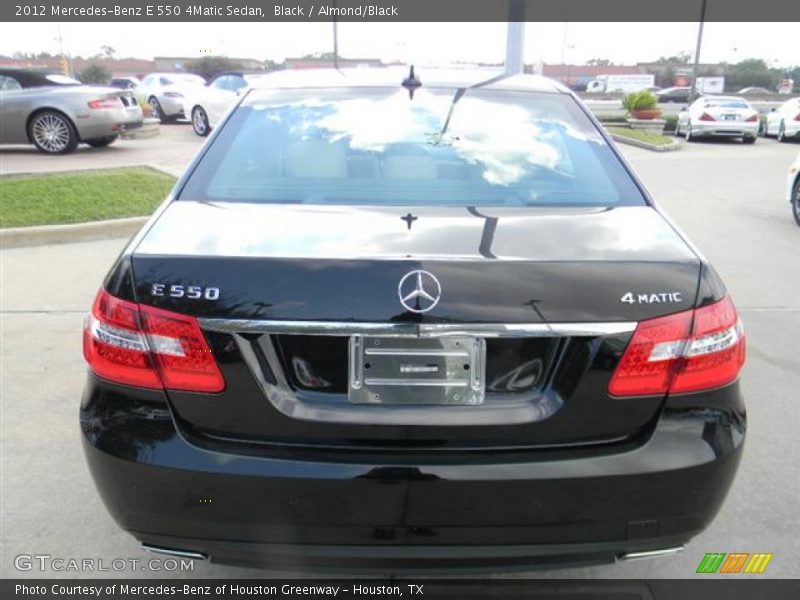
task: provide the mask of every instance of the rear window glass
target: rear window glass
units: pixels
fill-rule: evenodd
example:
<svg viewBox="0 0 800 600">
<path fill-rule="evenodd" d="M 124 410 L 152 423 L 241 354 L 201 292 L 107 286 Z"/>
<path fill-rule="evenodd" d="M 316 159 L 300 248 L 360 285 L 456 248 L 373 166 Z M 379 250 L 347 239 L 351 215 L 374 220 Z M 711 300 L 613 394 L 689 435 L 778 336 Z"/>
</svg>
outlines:
<svg viewBox="0 0 800 600">
<path fill-rule="evenodd" d="M 79 85 L 82 83 L 77 80 L 70 77 L 58 74 L 47 74 L 45 76 L 48 81 L 61 85 Z"/>
<path fill-rule="evenodd" d="M 715 107 L 737 109 L 745 109 L 749 108 L 749 104 L 745 101 L 733 99 L 728 99 L 726 100 L 707 100 L 705 106 L 711 107 Z"/>
<path fill-rule="evenodd" d="M 205 85 L 205 80 L 198 76 L 189 74 L 178 74 L 168 77 L 161 77 L 161 85 L 189 84 Z"/>
<path fill-rule="evenodd" d="M 251 93 L 220 131 L 181 192 L 181 199 L 278 203 L 370 205 L 498 206 L 570 205 L 614 206 L 645 203 L 642 195 L 594 125 L 570 96 L 559 94 L 481 90 L 417 89 L 413 96 L 399 85 L 397 89 L 261 90 Z"/>
</svg>

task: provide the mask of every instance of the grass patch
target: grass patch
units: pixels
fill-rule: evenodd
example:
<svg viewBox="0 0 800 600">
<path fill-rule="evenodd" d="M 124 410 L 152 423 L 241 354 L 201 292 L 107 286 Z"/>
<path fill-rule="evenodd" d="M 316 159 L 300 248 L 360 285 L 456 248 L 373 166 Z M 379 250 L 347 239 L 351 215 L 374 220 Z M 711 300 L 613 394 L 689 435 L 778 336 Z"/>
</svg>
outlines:
<svg viewBox="0 0 800 600">
<path fill-rule="evenodd" d="M 176 180 L 168 175 L 146 167 L 116 169 L 29 176 L 12 176 L 0 177 L 0 228 L 40 225 L 74 223 L 128 217 L 149 215 L 162 202 Z"/>
<path fill-rule="evenodd" d="M 607 127 L 606 129 L 610 134 L 625 137 L 658 146 L 670 144 L 673 140 L 666 136 L 645 131 L 619 127 Z"/>
</svg>

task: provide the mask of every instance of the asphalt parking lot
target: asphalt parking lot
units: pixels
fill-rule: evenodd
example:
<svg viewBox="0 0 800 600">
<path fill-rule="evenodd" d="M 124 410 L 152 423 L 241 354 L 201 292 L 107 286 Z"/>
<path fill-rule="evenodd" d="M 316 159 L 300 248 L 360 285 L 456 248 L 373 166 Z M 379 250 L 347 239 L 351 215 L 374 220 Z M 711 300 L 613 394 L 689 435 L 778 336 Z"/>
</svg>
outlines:
<svg viewBox="0 0 800 600">
<path fill-rule="evenodd" d="M 177 176 L 181 173 L 189 159 L 194 155 L 202 140 L 193 133 L 191 126 L 187 121 L 161 126 L 159 135 L 154 138 L 135 140 L 118 140 L 108 148 L 94 148 L 81 144 L 74 153 L 64 156 L 50 156 L 41 154 L 31 145 L 0 146 L 0 173 L 7 174 L 34 173 L 68 171 L 79 169 L 91 169 L 112 168 L 133 165 L 148 165 Z"/>
<path fill-rule="evenodd" d="M 762 139 L 753 147 L 730 141 L 691 143 L 676 153 L 655 153 L 624 146 L 623 151 L 660 203 L 721 272 L 736 302 L 747 331 L 748 360 L 742 379 L 750 416 L 746 452 L 733 488 L 717 520 L 680 555 L 662 559 L 567 570 L 537 571 L 523 575 L 550 578 L 594 577 L 629 578 L 692 577 L 705 552 L 769 552 L 775 554 L 763 577 L 800 577 L 800 525 L 797 503 L 800 493 L 800 446 L 797 441 L 800 418 L 800 357 L 796 351 L 800 333 L 800 229 L 795 225 L 783 193 L 788 165 L 800 151 L 800 144 L 784 144 Z M 2 337 L 0 404 L 0 531 L 0 577 L 58 577 L 65 573 L 15 570 L 14 558 L 21 554 L 46 554 L 61 558 L 147 559 L 134 540 L 117 528 L 102 506 L 82 459 L 76 411 L 85 373 L 81 350 L 81 322 L 108 267 L 124 244 L 124 240 L 3 250 L 0 265 Z M 28 149 L 0 149 L 0 171 L 29 172 L 55 166 L 59 168 L 100 167 L 137 163 L 160 164 L 179 171 L 200 143 L 187 124 L 164 127 L 161 138 L 120 143 L 106 150 L 83 149 L 69 157 L 43 157 Z M 197 562 L 192 572 L 112 571 L 101 576 L 140 577 L 275 577 L 281 573 L 227 567 Z M 98 573 L 67 573 L 88 578 Z"/>
</svg>

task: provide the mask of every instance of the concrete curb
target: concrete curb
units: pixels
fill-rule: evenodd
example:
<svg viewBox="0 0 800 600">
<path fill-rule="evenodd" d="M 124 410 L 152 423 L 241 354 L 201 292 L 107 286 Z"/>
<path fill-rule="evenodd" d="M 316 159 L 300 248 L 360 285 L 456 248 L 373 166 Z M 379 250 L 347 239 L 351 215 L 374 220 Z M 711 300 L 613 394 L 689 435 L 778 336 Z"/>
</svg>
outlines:
<svg viewBox="0 0 800 600">
<path fill-rule="evenodd" d="M 90 241 L 105 239 L 130 237 L 140 229 L 149 217 L 135 217 L 129 218 L 61 225 L 50 225 L 0 229 L 0 248 L 4 249 L 9 248 Z"/>
<path fill-rule="evenodd" d="M 10 248 L 69 243 L 106 239 L 130 237 L 140 229 L 149 218 L 149 216 L 107 220 L 61 225 L 28 226 L 24 227 L 0 229 L 0 249 Z M 55 174 L 60 175 L 72 172 L 79 172 L 134 167 L 147 167 L 176 178 L 175 173 L 171 173 L 166 168 L 156 164 L 139 164 L 121 167 L 91 167 L 64 171 L 3 174 L 2 176 L 12 177 L 29 175 L 34 176 Z"/>
<path fill-rule="evenodd" d="M 668 144 L 662 145 L 655 145 L 651 144 L 624 136 L 616 135 L 618 134 L 609 133 L 612 138 L 615 142 L 629 145 L 648 150 L 658 152 L 667 152 L 681 149 L 681 145 L 679 141 L 675 140 Z"/>
</svg>

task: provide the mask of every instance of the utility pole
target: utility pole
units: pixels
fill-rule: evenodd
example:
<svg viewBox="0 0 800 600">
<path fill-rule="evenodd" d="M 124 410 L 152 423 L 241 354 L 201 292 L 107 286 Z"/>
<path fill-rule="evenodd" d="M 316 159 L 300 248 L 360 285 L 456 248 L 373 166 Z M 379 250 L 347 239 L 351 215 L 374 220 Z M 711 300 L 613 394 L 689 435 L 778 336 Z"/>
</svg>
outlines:
<svg viewBox="0 0 800 600">
<path fill-rule="evenodd" d="M 338 70 L 339 68 L 339 62 L 338 39 L 338 22 L 336 14 L 336 0 L 334 0 L 333 3 L 334 12 L 333 23 L 333 40 L 334 68 Z"/>
<path fill-rule="evenodd" d="M 692 72 L 692 80 L 689 98 L 690 103 L 694 101 L 696 95 L 698 67 L 700 55 L 702 40 L 706 11 L 707 0 L 702 0 L 701 8 L 701 12 L 698 33 L 696 48 Z"/>
<path fill-rule="evenodd" d="M 63 75 L 70 76 L 70 66 L 64 53 L 63 46 L 63 40 L 61 31 L 61 27 L 59 24 L 57 27 L 57 36 L 55 39 L 58 41 L 59 47 L 60 64 Z"/>
<path fill-rule="evenodd" d="M 508 75 L 523 73 L 524 69 L 523 52 L 525 22 L 524 21 L 524 2 L 521 0 L 509 0 L 509 16 L 507 32 L 507 41 L 505 65 L 505 73 Z"/>
</svg>

